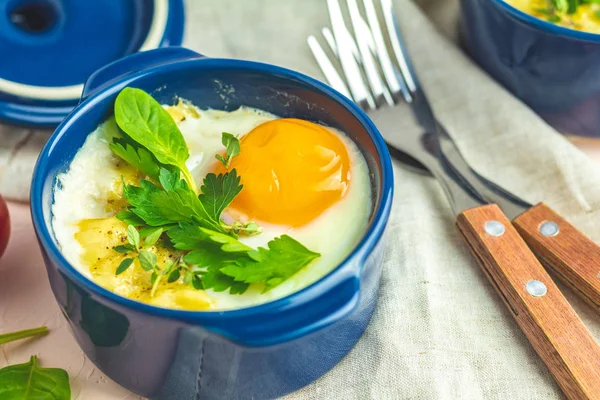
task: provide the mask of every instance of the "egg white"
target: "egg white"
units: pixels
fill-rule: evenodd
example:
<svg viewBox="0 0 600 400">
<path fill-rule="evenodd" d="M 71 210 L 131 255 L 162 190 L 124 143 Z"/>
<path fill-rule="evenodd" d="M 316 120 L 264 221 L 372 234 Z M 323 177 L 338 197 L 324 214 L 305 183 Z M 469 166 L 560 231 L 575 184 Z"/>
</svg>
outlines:
<svg viewBox="0 0 600 400">
<path fill-rule="evenodd" d="M 352 177 L 345 196 L 318 217 L 306 225 L 294 228 L 257 222 L 263 227 L 263 233 L 250 237 L 240 237 L 240 241 L 252 247 L 267 247 L 267 243 L 274 238 L 283 234 L 290 235 L 309 249 L 322 254 L 316 260 L 280 285 L 265 293 L 261 293 L 258 286 L 253 285 L 243 295 L 231 295 L 227 292 L 206 291 L 211 298 L 215 310 L 242 308 L 274 300 L 304 288 L 324 276 L 348 256 L 366 230 L 371 207 L 371 190 L 368 168 L 362 154 L 351 140 L 343 134 L 333 130 L 344 142 L 349 152 Z M 109 149 L 106 134 L 101 126 L 89 136 L 72 161 L 68 171 L 58 176 L 54 197 L 52 226 L 61 251 L 69 262 L 90 279 L 89 269 L 81 263 L 82 247 L 74 237 L 77 230 L 77 223 L 84 219 L 95 218 L 106 218 L 112 215 L 105 210 L 107 194 L 121 175 L 116 166 L 118 160 Z M 221 140 L 222 131 L 242 136 L 260 124 L 277 118 L 276 116 L 254 108 L 242 107 L 232 112 L 214 110 L 198 110 L 199 118 L 187 118 L 178 125 L 186 141 L 190 154 L 187 164 L 199 187 L 203 178 L 214 165 L 214 155 L 223 151 Z"/>
</svg>

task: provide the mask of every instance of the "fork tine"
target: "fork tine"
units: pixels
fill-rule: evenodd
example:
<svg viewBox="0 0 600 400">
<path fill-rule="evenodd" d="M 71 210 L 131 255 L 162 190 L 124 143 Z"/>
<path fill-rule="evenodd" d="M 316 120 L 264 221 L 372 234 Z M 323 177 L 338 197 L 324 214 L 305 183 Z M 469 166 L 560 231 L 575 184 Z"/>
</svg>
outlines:
<svg viewBox="0 0 600 400">
<path fill-rule="evenodd" d="M 402 41 L 401 36 L 395 15 L 392 2 L 391 0 L 381 0 L 383 14 L 391 44 L 397 60 L 399 64 L 401 73 L 405 81 L 407 86 L 411 93 L 415 92 L 417 85 L 416 79 L 414 78 L 409 65 L 408 58 L 406 55 L 404 43 Z"/>
<path fill-rule="evenodd" d="M 334 66 L 329 59 L 321 46 L 315 37 L 311 35 L 307 39 L 309 46 L 329 85 L 347 97 L 353 99 L 343 79 L 339 74 Z"/>
<path fill-rule="evenodd" d="M 358 64 L 352 51 L 353 38 L 347 32 L 340 6 L 337 0 L 328 0 L 327 2 L 333 33 L 338 51 L 338 57 L 347 81 L 350 91 L 355 102 L 364 108 L 368 108 L 375 109 L 376 107 L 374 100 L 362 77 Z"/>
<path fill-rule="evenodd" d="M 387 83 L 394 97 L 397 98 L 401 95 L 408 101 L 412 101 L 412 98 L 405 82 L 392 61 L 383 37 L 383 32 L 381 28 L 373 0 L 363 0 L 363 2 L 369 24 L 374 40 L 380 65 Z"/>
<path fill-rule="evenodd" d="M 369 27 L 360 14 L 356 0 L 347 0 L 350 17 L 354 30 L 354 34 L 358 47 L 362 61 L 362 65 L 375 101 L 376 105 L 380 106 L 384 100 L 390 105 L 395 105 L 388 89 L 383 82 L 376 65 L 373 53 L 375 49 L 373 39 Z"/>
<path fill-rule="evenodd" d="M 336 57 L 339 57 L 338 52 L 337 45 L 330 29 L 326 27 L 323 27 L 321 31 L 324 37 L 330 48 Z"/>
</svg>

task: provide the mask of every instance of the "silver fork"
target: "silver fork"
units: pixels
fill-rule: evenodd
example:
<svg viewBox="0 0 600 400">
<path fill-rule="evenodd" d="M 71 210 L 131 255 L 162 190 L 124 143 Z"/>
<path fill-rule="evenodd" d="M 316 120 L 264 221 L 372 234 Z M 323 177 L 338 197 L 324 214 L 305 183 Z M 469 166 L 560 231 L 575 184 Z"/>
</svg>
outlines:
<svg viewBox="0 0 600 400">
<path fill-rule="evenodd" d="M 477 174 L 465 161 L 449 134 L 437 120 L 415 74 L 395 18 L 391 0 L 362 0 L 362 13 L 357 0 L 346 0 L 353 33 L 348 29 L 338 0 L 327 0 L 332 29 L 324 28 L 323 35 L 343 72 L 343 79 L 315 36 L 308 37 L 309 46 L 330 84 L 353 100 L 368 113 L 388 143 L 395 135 L 394 145 L 417 160 L 428 169 L 441 184 L 457 217 L 458 230 L 486 275 L 534 347 L 567 395 L 574 398 L 600 398 L 600 348 L 527 245 L 523 238 L 536 250 L 538 257 L 588 301 L 600 308 L 600 280 L 597 276 L 600 263 L 600 248 L 543 203 L 535 207 Z M 396 132 L 398 108 L 408 104 L 421 130 Z M 384 38 L 382 24 L 387 34 Z"/>
<path fill-rule="evenodd" d="M 362 0 L 367 21 L 361 14 L 357 0 L 346 0 L 354 34 L 346 27 L 339 0 L 327 0 L 329 10 L 332 30 L 326 27 L 322 29 L 323 36 L 339 64 L 346 79 L 341 76 L 315 36 L 308 36 L 308 43 L 321 69 L 330 85 L 354 101 L 369 114 L 384 136 L 389 145 L 417 159 L 441 182 L 453 205 L 458 200 L 461 208 L 459 192 L 466 190 L 479 201 L 497 203 L 509 217 L 513 218 L 525 212 L 531 205 L 482 177 L 470 168 L 455 144 L 442 125 L 437 122 L 427 99 L 415 74 L 397 24 L 391 0 L 381 0 L 379 13 L 374 0 Z M 390 108 L 401 107 L 410 106 L 416 120 L 423 130 L 417 140 L 406 140 L 390 135 L 395 129 L 397 117 Z M 387 43 L 377 14 L 381 14 L 387 35 Z M 464 190 L 452 189 L 458 183 Z M 460 176 L 456 176 L 452 171 L 458 171 Z M 432 140 L 432 134 L 439 139 Z M 388 46 L 393 50 L 391 55 Z M 452 179 L 447 179 L 448 173 Z"/>
</svg>

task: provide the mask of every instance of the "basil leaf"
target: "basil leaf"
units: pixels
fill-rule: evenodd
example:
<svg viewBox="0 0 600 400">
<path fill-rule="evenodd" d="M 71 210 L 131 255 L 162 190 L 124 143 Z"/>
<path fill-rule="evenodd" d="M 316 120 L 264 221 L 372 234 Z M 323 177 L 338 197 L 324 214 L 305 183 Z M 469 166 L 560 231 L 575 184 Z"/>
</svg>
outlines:
<svg viewBox="0 0 600 400">
<path fill-rule="evenodd" d="M 4 368 L 0 369 L 0 399 L 7 400 L 71 400 L 71 392 L 68 375 L 65 370 L 56 368 L 40 368 L 36 356 L 31 356 L 30 361 L 26 363 L 8 366 Z"/>
<path fill-rule="evenodd" d="M 160 163 L 177 167 L 183 174 L 189 186 L 195 190 L 195 184 L 185 163 L 189 156 L 189 152 L 183 136 L 172 117 L 152 96 L 142 90 L 134 88 L 125 88 L 118 95 L 115 104 L 115 118 L 120 128 L 132 139 L 148 150 Z"/>
<path fill-rule="evenodd" d="M 236 168 L 229 172 L 217 176 L 213 173 L 208 173 L 204 179 L 199 198 L 207 212 L 213 220 L 218 221 L 224 209 L 229 206 L 234 199 L 241 191 L 244 187 L 240 183 L 241 178 L 237 174 Z"/>
</svg>

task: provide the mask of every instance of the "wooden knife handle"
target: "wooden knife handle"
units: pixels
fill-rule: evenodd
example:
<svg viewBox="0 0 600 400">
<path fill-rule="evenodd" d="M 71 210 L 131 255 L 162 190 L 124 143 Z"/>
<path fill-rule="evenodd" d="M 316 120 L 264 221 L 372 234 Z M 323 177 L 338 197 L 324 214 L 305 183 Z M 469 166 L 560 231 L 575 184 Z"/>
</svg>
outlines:
<svg viewBox="0 0 600 400">
<path fill-rule="evenodd" d="M 551 270 L 576 293 L 600 312 L 600 247 L 544 203 L 540 203 L 525 212 L 513 220 L 513 224 L 529 246 L 547 268 Z"/>
<path fill-rule="evenodd" d="M 515 319 L 566 395 L 570 399 L 600 399 L 600 348 L 560 291 L 508 219 L 496 205 L 487 205 L 468 210 L 458 215 L 457 222 L 458 229 L 488 278 L 499 293 Z"/>
</svg>

